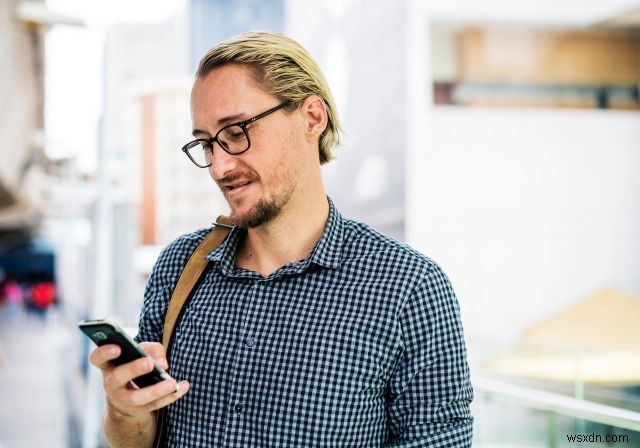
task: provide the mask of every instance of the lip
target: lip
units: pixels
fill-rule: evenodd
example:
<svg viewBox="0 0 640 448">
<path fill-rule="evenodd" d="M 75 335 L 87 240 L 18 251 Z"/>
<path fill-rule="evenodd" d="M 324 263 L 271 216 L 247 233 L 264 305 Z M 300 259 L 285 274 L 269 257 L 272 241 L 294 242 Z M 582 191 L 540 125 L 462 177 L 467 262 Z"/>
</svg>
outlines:
<svg viewBox="0 0 640 448">
<path fill-rule="evenodd" d="M 246 190 L 248 189 L 248 188 L 252 183 L 253 182 L 249 182 L 244 185 L 236 187 L 232 189 L 225 188 L 226 193 L 229 195 L 235 195 L 240 194 Z"/>
</svg>

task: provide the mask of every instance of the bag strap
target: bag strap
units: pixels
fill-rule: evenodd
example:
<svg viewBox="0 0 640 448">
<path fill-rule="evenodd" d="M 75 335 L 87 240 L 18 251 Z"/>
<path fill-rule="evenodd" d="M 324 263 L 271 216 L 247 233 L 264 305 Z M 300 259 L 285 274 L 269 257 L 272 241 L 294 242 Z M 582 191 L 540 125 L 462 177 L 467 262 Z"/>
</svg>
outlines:
<svg viewBox="0 0 640 448">
<path fill-rule="evenodd" d="M 205 257 L 220 245 L 228 235 L 233 227 L 231 218 L 221 215 L 217 219 L 213 230 L 208 234 L 191 255 L 180 276 L 170 299 L 165 317 L 162 342 L 168 360 L 174 336 L 174 330 L 182 315 L 186 304 L 209 262 Z M 156 420 L 156 432 L 153 447 L 163 447 L 166 434 L 166 408 L 162 408 L 157 411 Z"/>
<path fill-rule="evenodd" d="M 170 348 L 173 338 L 175 326 L 180 318 L 186 302 L 209 262 L 205 257 L 221 244 L 227 236 L 233 227 L 230 218 L 220 215 L 216 221 L 214 229 L 208 234 L 195 250 L 189 259 L 180 276 L 172 294 L 165 317 L 162 343 L 168 359 Z"/>
</svg>

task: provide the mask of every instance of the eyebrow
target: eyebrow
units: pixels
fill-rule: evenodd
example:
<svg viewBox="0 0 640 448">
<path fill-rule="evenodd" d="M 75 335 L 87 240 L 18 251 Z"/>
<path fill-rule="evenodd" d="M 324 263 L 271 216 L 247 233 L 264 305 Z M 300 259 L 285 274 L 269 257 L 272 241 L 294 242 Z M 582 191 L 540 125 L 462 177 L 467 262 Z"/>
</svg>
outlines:
<svg viewBox="0 0 640 448">
<path fill-rule="evenodd" d="M 246 114 L 242 112 L 240 113 L 239 113 L 223 117 L 218 120 L 217 123 L 220 126 L 233 122 L 237 121 L 240 118 Z M 198 134 L 210 134 L 206 131 L 201 130 L 197 129 L 193 129 L 192 134 L 195 138 Z"/>
</svg>

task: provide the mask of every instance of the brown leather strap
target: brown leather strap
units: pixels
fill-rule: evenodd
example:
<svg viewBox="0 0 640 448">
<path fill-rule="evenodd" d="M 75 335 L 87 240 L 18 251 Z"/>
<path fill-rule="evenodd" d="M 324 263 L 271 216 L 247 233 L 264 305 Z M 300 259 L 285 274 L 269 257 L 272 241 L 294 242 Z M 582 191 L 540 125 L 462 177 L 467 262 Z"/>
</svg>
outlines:
<svg viewBox="0 0 640 448">
<path fill-rule="evenodd" d="M 222 243 L 232 228 L 232 223 L 229 217 L 220 215 L 217 219 L 215 227 L 204 239 L 191 255 L 180 276 L 170 299 L 165 318 L 162 343 L 168 360 L 175 328 L 180 318 L 187 301 L 206 268 L 208 261 L 205 257 Z M 156 421 L 156 433 L 153 447 L 163 447 L 166 434 L 166 408 L 157 410 Z"/>
<path fill-rule="evenodd" d="M 180 276 L 171 297 L 165 317 L 162 343 L 168 356 L 175 326 L 178 321 L 184 305 L 197 282 L 207 266 L 208 261 L 205 257 L 216 248 L 220 245 L 223 240 L 227 237 L 232 227 L 230 218 L 223 216 L 219 216 L 217 220 L 214 229 L 209 233 L 192 254 Z"/>
</svg>

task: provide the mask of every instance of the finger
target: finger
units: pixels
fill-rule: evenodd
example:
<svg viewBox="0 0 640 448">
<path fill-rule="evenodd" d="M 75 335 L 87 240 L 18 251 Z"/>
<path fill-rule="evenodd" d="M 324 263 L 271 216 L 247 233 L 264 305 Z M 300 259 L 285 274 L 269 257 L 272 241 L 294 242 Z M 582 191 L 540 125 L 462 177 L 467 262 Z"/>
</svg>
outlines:
<svg viewBox="0 0 640 448">
<path fill-rule="evenodd" d="M 154 411 L 164 407 L 178 400 L 184 396 L 190 389 L 190 384 L 186 381 L 182 381 L 178 383 L 178 392 L 175 391 L 171 394 L 164 397 L 158 399 L 148 405 L 147 408 L 150 411 Z"/>
<path fill-rule="evenodd" d="M 149 413 L 176 401 L 186 394 L 190 388 L 189 382 L 183 381 L 177 384 L 174 380 L 166 380 L 161 383 L 131 392 L 132 391 L 121 390 L 107 399 L 110 406 L 121 414 L 127 416 L 136 416 Z"/>
<path fill-rule="evenodd" d="M 162 369 L 167 370 L 169 367 L 164 348 L 162 344 L 155 342 L 141 342 L 140 345 L 143 349 L 147 353 L 155 360 Z"/>
<path fill-rule="evenodd" d="M 119 366 L 113 369 L 104 381 L 104 387 L 107 394 L 112 393 L 117 390 L 126 387 L 131 380 L 146 373 L 150 372 L 153 368 L 152 360 L 148 357 L 144 357 L 128 363 Z"/>
<path fill-rule="evenodd" d="M 118 403 L 129 408 L 135 408 L 148 407 L 149 404 L 155 401 L 176 393 L 178 384 L 174 379 L 168 379 L 159 383 L 131 391 L 131 389 L 125 393 L 119 391 L 113 398 L 118 399 Z"/>
<path fill-rule="evenodd" d="M 89 357 L 90 363 L 95 366 L 102 370 L 108 369 L 112 368 L 111 361 L 115 359 L 120 355 L 121 351 L 119 346 L 115 344 L 107 344 L 94 349 L 91 353 Z"/>
</svg>

